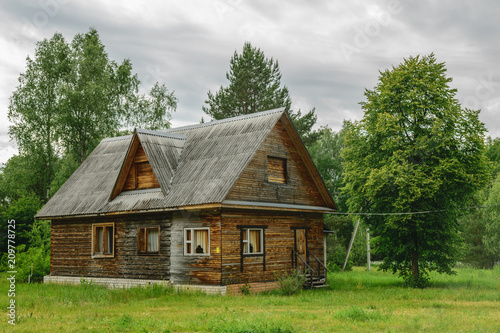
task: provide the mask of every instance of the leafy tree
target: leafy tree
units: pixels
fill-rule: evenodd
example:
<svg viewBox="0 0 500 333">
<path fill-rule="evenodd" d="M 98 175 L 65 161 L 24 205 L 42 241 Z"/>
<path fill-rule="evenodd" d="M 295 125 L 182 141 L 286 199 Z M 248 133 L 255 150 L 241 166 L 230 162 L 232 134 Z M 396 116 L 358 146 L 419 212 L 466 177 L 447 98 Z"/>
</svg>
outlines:
<svg viewBox="0 0 500 333">
<path fill-rule="evenodd" d="M 403 213 L 436 211 L 430 214 L 387 215 L 383 216 L 371 215 L 364 218 L 373 235 L 378 252 L 384 256 L 382 270 L 389 269 L 403 277 L 408 285 L 423 287 L 428 281 L 427 272 L 433 270 L 450 275 L 458 254 L 460 239 L 456 220 L 459 214 L 457 209 L 466 205 L 472 194 L 488 182 L 490 175 L 489 164 L 484 153 L 484 136 L 485 128 L 478 118 L 479 111 L 462 109 L 455 97 L 456 91 L 448 86 L 452 79 L 446 77 L 445 63 L 437 63 L 434 54 L 422 57 L 411 57 L 398 66 L 380 73 L 379 81 L 373 90 L 365 90 L 366 101 L 361 103 L 364 113 L 363 119 L 353 124 L 346 135 L 343 152 L 347 201 L 349 208 L 352 212 L 374 213 Z"/>
<path fill-rule="evenodd" d="M 499 174 L 500 170 L 500 138 L 497 138 L 493 139 L 490 137 L 488 137 L 486 143 L 486 156 L 492 161 L 493 165 L 493 178 L 495 178 L 495 176 Z"/>
<path fill-rule="evenodd" d="M 57 159 L 57 141 L 60 133 L 58 123 L 61 110 L 59 106 L 59 90 L 63 80 L 68 74 L 70 70 L 70 49 L 61 34 L 56 33 L 50 40 L 45 39 L 36 45 L 34 60 L 27 56 L 26 72 L 19 76 L 19 84 L 10 99 L 8 118 L 12 124 L 9 128 L 9 135 L 17 142 L 20 153 L 30 169 L 37 170 L 31 174 L 35 177 L 36 185 L 33 189 L 39 197 L 47 199 L 50 184 L 54 174 L 54 165 Z"/>
<path fill-rule="evenodd" d="M 317 131 L 319 138 L 314 142 L 308 146 L 309 152 L 317 168 L 329 191 L 340 210 L 346 210 L 342 207 L 345 205 L 345 196 L 342 195 L 341 190 L 343 183 L 343 172 L 341 152 L 344 145 L 344 139 L 345 133 L 349 125 L 349 122 L 344 122 L 343 128 L 338 132 L 334 132 L 330 127 L 323 127 Z"/>
<path fill-rule="evenodd" d="M 202 110 L 213 119 L 217 120 L 283 107 L 287 110 L 299 134 L 306 145 L 313 143 L 320 136 L 311 130 L 317 119 L 314 108 L 303 115 L 299 109 L 296 113 L 290 110 L 291 100 L 287 86 L 281 86 L 281 74 L 278 62 L 270 58 L 266 58 L 263 52 L 246 41 L 243 47 L 242 53 L 239 54 L 235 51 L 233 56 L 230 60 L 230 70 L 226 73 L 226 77 L 229 81 L 229 86 L 220 88 L 215 94 L 209 91 L 207 100 L 205 102 L 209 106 L 203 106 Z"/>
<path fill-rule="evenodd" d="M 40 201 L 35 194 L 28 194 L 11 203 L 4 213 L 1 225 L 0 244 L 1 252 L 6 251 L 7 247 L 7 225 L 6 221 L 13 219 L 16 221 L 16 246 L 21 245 L 29 246 L 30 234 L 34 221 L 34 217 L 35 215 L 41 207 Z"/>
<path fill-rule="evenodd" d="M 8 116 L 12 124 L 9 128 L 9 136 L 18 143 L 20 155 L 8 163 L 2 183 L 5 188 L 11 187 L 16 190 L 3 191 L 10 201 L 32 192 L 45 202 L 54 191 L 51 186 L 59 187 L 69 175 L 69 170 L 74 170 L 96 146 L 102 138 L 115 135 L 124 128 L 138 126 L 151 129 L 169 128 L 170 113 L 175 111 L 177 100 L 172 92 L 168 91 L 165 85 L 155 84 L 147 96 L 138 92 L 140 82 L 136 75 L 132 73 L 132 65 L 128 59 L 119 64 L 110 60 L 96 30 L 92 28 L 87 33 L 76 35 L 71 43 L 67 43 L 61 35 L 57 33 L 50 39 L 45 39 L 37 44 L 34 58 L 27 57 L 26 72 L 19 76 L 19 85 L 11 96 Z M 20 165 L 23 172 L 17 172 L 13 169 Z M 17 181 L 15 175 L 21 175 L 21 181 Z M 65 167 L 62 172 L 58 167 Z"/>
<path fill-rule="evenodd" d="M 459 223 L 462 229 L 462 236 L 464 240 L 465 246 L 463 257 L 461 260 L 465 263 L 477 268 L 492 268 L 495 262 L 495 256 L 490 253 L 485 245 L 484 238 L 486 231 L 486 220 L 487 210 L 483 209 L 475 209 L 477 210 L 468 211 L 468 214 L 459 219 Z M 475 195 L 475 199 L 472 203 L 472 205 L 486 205 L 486 203 L 490 189 L 489 187 L 479 190 Z"/>
<path fill-rule="evenodd" d="M 485 203 L 486 207 L 484 214 L 485 222 L 485 230 L 483 238 L 486 248 L 487 254 L 491 256 L 493 262 L 500 262 L 500 173 L 496 178 L 490 191 L 487 199 Z"/>
<path fill-rule="evenodd" d="M 68 152 L 73 154 L 77 160 L 81 163 L 103 137 L 116 135 L 122 126 L 138 126 L 157 129 L 170 127 L 170 112 L 175 111 L 177 101 L 173 94 L 168 92 L 166 87 L 157 83 L 153 86 L 149 97 L 138 94 L 138 87 L 140 83 L 136 75 L 132 73 L 132 65 L 129 60 L 125 60 L 120 64 L 110 60 L 96 30 L 92 28 L 85 34 L 77 34 L 74 38 L 71 45 L 72 53 L 72 69 L 71 74 L 65 82 L 61 98 L 63 107 L 62 118 L 60 124 L 65 135 L 60 138 Z"/>
</svg>

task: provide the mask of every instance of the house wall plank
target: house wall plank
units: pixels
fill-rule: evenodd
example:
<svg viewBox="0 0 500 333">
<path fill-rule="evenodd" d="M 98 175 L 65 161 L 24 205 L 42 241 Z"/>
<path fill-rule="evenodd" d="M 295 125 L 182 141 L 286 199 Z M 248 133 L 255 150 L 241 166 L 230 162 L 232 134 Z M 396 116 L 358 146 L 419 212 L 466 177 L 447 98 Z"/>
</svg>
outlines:
<svg viewBox="0 0 500 333">
<path fill-rule="evenodd" d="M 323 214 L 309 213 L 264 212 L 233 210 L 224 210 L 222 214 L 222 247 L 223 251 L 222 264 L 222 285 L 251 282 L 275 280 L 278 272 L 291 269 L 291 252 L 294 247 L 294 232 L 290 227 L 308 227 L 308 248 L 318 259 L 323 260 Z M 243 273 L 241 269 L 241 259 L 240 230 L 237 225 L 264 225 L 268 227 L 265 231 L 265 271 L 264 267 L 264 256 L 249 257 L 243 256 Z"/>
<path fill-rule="evenodd" d="M 275 126 L 252 159 L 228 194 L 226 200 L 251 201 L 281 203 L 327 207 L 328 206 L 323 199 L 295 146 L 280 120 Z M 287 175 L 285 184 L 269 181 L 268 176 L 268 156 L 282 158 L 286 159 L 286 169 Z"/>
<path fill-rule="evenodd" d="M 171 214 L 163 214 L 147 214 L 139 216 L 134 215 L 128 216 L 118 216 L 99 218 L 83 218 L 52 221 L 51 240 L 51 275 L 57 276 L 106 277 L 170 280 L 170 245 Z M 111 258 L 92 258 L 92 223 L 107 223 L 114 222 L 115 226 L 115 255 Z M 159 254 L 138 254 L 138 227 L 160 226 L 160 249 Z"/>
<path fill-rule="evenodd" d="M 191 211 L 186 211 L 176 212 L 173 214 L 171 234 L 172 243 L 171 254 L 171 266 L 170 271 L 171 275 L 171 279 L 174 283 L 187 284 L 221 284 L 221 234 L 220 211 L 212 209 L 211 210 Z M 203 228 L 210 227 L 210 255 L 184 255 L 184 228 Z"/>
</svg>

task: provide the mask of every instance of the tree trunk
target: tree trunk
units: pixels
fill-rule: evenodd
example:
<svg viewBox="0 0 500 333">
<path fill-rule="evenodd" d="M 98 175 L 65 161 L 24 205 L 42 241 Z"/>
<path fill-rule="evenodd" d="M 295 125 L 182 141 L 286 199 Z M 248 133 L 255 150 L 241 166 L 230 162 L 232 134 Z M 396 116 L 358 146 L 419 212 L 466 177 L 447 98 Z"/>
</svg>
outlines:
<svg viewBox="0 0 500 333">
<path fill-rule="evenodd" d="M 417 278 L 419 275 L 418 256 L 418 251 L 415 247 L 412 251 L 412 274 L 414 278 Z"/>
</svg>

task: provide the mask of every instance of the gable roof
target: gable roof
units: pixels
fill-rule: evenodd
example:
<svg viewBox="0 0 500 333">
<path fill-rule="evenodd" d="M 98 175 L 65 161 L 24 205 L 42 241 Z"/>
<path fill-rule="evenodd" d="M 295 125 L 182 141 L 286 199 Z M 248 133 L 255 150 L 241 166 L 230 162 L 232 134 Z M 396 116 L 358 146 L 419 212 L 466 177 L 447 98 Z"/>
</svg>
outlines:
<svg viewBox="0 0 500 333">
<path fill-rule="evenodd" d="M 37 214 L 36 218 L 45 219 L 69 216 L 103 214 L 114 212 L 131 212 L 135 211 L 175 209 L 181 207 L 208 204 L 222 203 L 233 186 L 262 143 L 280 119 L 284 120 L 294 130 L 284 108 L 273 110 L 206 123 L 160 131 L 136 130 L 133 135 L 103 140 L 68 180 Z M 134 154 L 138 143 L 142 145 L 161 188 L 121 192 L 120 176 L 127 172 L 127 161 L 130 154 Z M 317 183 L 329 207 L 336 208 L 307 151 L 294 131 L 302 148 L 303 159 L 308 161 L 308 168 Z"/>
</svg>

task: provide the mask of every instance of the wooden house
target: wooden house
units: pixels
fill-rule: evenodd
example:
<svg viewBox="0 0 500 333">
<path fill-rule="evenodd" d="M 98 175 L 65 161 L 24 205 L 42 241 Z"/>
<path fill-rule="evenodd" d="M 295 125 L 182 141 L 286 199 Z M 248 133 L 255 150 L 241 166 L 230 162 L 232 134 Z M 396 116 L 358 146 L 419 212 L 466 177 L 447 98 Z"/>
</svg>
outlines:
<svg viewBox="0 0 500 333">
<path fill-rule="evenodd" d="M 38 213 L 36 218 L 51 220 L 51 272 L 48 281 L 71 282 L 86 278 L 101 279 L 120 286 L 120 281 L 166 281 L 181 285 L 203 285 L 222 286 L 275 280 L 275 273 L 285 269 L 310 267 L 315 272 L 322 271 L 324 262 L 323 213 L 336 212 L 336 207 L 307 151 L 286 112 L 282 108 L 223 120 L 161 131 L 135 130 L 133 135 L 104 139 L 60 189 Z"/>
</svg>

